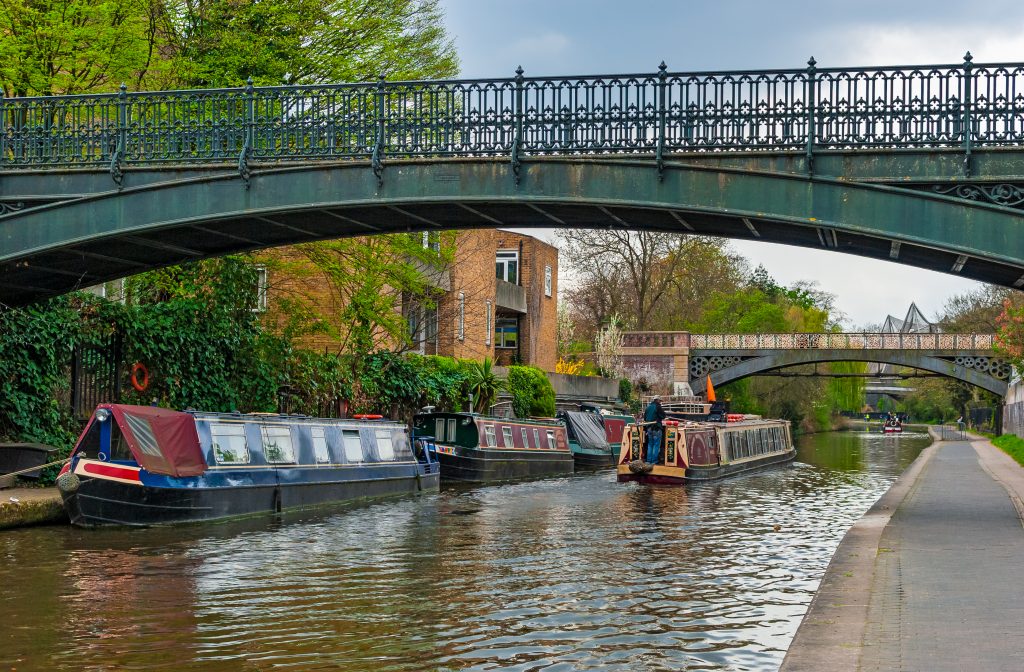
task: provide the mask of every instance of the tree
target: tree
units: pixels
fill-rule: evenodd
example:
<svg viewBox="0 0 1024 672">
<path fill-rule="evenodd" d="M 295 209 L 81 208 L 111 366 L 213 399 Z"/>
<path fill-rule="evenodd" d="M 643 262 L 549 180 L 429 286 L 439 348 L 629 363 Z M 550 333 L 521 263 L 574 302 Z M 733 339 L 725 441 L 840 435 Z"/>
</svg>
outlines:
<svg viewBox="0 0 1024 672">
<path fill-rule="evenodd" d="M 61 95 L 104 91 L 113 92 L 123 81 L 137 88 L 146 84 L 168 65 L 161 59 L 164 10 L 160 0 L 0 0 L 0 78 L 5 96 Z"/>
<path fill-rule="evenodd" d="M 383 76 L 393 79 L 418 79 L 452 77 L 459 69 L 454 44 L 444 28 L 443 13 L 437 0 L 259 0 L 253 3 L 236 0 L 166 0 L 169 38 L 183 86 L 240 86 L 251 76 L 257 85 L 280 85 L 367 81 Z"/>
</svg>

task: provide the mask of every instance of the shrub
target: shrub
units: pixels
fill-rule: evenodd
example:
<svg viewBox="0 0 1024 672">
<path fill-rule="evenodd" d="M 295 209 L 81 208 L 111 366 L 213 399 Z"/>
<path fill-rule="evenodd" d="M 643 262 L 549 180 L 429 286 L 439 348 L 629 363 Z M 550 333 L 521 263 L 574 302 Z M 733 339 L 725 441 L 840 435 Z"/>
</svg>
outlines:
<svg viewBox="0 0 1024 672">
<path fill-rule="evenodd" d="M 555 414 L 555 393 L 553 387 L 544 372 L 536 367 L 526 366 L 510 366 L 507 380 L 507 386 L 512 398 L 513 409 L 517 417 L 526 417 L 535 416 L 550 417 Z"/>
</svg>

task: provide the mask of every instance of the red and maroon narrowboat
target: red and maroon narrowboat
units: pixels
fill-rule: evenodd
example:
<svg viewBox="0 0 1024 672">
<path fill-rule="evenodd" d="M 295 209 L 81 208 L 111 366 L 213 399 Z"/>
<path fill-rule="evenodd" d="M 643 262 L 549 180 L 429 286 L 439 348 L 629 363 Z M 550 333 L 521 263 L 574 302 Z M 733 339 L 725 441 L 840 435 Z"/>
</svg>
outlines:
<svg viewBox="0 0 1024 672">
<path fill-rule="evenodd" d="M 432 452 L 441 467 L 441 477 L 446 480 L 472 482 L 512 480 L 571 474 L 575 468 L 564 425 L 558 421 L 494 417 L 468 413 L 446 412 L 431 412 L 416 415 L 414 421 L 414 435 L 418 437 L 433 437 Z"/>
<path fill-rule="evenodd" d="M 82 526 L 115 525 L 152 525 L 196 522 L 279 511 L 353 499 L 434 490 L 439 487 L 439 467 L 425 453 L 419 458 L 413 452 L 407 426 L 380 419 L 323 419 L 291 415 L 187 412 L 140 406 L 104 404 L 97 407 L 57 481 L 71 523 Z"/>
<path fill-rule="evenodd" d="M 646 483 L 675 484 L 716 479 L 791 461 L 796 455 L 791 439 L 789 422 L 781 420 L 745 419 L 734 415 L 729 422 L 694 422 L 683 420 L 665 420 L 662 445 L 658 461 L 653 464 L 645 462 L 645 429 L 648 423 L 632 424 L 626 427 L 618 462 L 617 471 L 619 481 L 637 481 Z"/>
</svg>

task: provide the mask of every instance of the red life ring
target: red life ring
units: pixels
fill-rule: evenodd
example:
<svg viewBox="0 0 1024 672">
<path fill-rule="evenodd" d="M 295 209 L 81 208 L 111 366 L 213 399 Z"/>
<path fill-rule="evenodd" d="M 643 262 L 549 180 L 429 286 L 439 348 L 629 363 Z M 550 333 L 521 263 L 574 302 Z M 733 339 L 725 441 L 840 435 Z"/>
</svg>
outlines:
<svg viewBox="0 0 1024 672">
<path fill-rule="evenodd" d="M 381 419 L 384 417 L 379 414 L 354 414 L 352 417 L 355 419 Z"/>
<path fill-rule="evenodd" d="M 149 383 L 149 373 L 145 366 L 141 362 L 136 362 L 132 367 L 130 380 L 133 387 L 136 391 L 141 392 L 145 391 Z M 138 378 L 141 371 L 141 380 Z"/>
</svg>

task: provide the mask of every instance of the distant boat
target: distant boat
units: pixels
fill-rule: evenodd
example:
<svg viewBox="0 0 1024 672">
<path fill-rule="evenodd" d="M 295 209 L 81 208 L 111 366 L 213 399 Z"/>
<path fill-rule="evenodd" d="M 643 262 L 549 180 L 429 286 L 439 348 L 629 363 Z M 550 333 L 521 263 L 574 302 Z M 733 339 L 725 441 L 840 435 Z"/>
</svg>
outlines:
<svg viewBox="0 0 1024 672">
<path fill-rule="evenodd" d="M 372 416 L 356 419 L 325 419 L 291 415 L 185 412 L 142 406 L 105 404 L 98 406 L 73 451 L 71 461 L 58 476 L 57 485 L 72 523 L 81 526 L 116 525 L 154 525 L 195 522 L 280 511 L 360 498 L 439 489 L 439 468 L 426 455 L 418 459 L 413 453 L 407 426 Z"/>
<path fill-rule="evenodd" d="M 557 417 L 565 423 L 575 471 L 588 470 L 614 467 L 617 461 L 618 451 L 613 449 L 609 441 L 604 423 L 600 414 L 592 411 L 560 411 Z"/>
<path fill-rule="evenodd" d="M 561 421 L 507 418 L 455 412 L 428 412 L 416 415 L 414 421 L 414 437 L 427 440 L 426 445 L 433 446 L 432 455 L 441 466 L 441 478 L 452 481 L 481 482 L 524 479 L 574 473 L 573 460 L 564 426 Z"/>
</svg>

